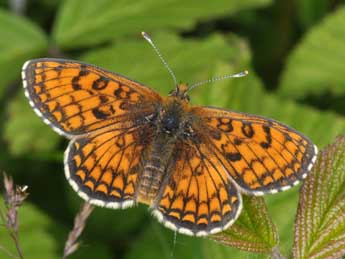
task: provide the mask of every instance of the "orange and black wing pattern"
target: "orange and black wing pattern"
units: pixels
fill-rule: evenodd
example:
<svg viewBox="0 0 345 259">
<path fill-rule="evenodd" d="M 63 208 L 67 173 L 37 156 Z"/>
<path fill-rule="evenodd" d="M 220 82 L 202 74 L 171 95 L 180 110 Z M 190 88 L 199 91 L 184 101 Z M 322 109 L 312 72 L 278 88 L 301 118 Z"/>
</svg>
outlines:
<svg viewBox="0 0 345 259">
<path fill-rule="evenodd" d="M 167 169 L 167 176 L 162 185 L 161 191 L 156 200 L 151 207 L 155 216 L 161 222 L 167 227 L 181 233 L 189 235 L 204 236 L 209 234 L 216 233 L 229 227 L 236 220 L 240 213 L 242 208 L 242 203 L 241 196 L 228 174 L 223 168 L 219 160 L 208 151 L 207 147 L 202 145 L 198 146 L 191 141 L 183 142 L 181 141 L 176 144 L 173 158 L 170 165 Z"/>
<path fill-rule="evenodd" d="M 140 126 L 134 126 L 129 128 L 114 128 L 86 137 L 76 139 L 71 141 L 65 153 L 65 170 L 66 176 L 75 191 L 84 199 L 93 204 L 104 207 L 117 208 L 122 208 L 129 207 L 135 204 L 136 189 L 139 171 L 140 161 L 142 152 L 149 141 L 151 141 L 150 131 L 146 127 Z"/>
<path fill-rule="evenodd" d="M 141 153 L 152 134 L 146 120 L 155 113 L 155 104 L 159 102 L 161 98 L 157 93 L 142 85 L 117 74 L 84 63 L 62 59 L 46 59 L 29 60 L 24 64 L 22 74 L 25 93 L 32 107 L 39 116 L 58 133 L 72 139 L 65 153 L 65 173 L 69 182 L 82 198 L 94 204 L 114 208 L 131 206 L 134 202 L 135 191 Z"/>
<path fill-rule="evenodd" d="M 230 111 L 209 107 L 194 107 L 192 111 L 200 121 L 196 123 L 196 129 L 203 137 L 204 143 L 213 155 L 218 158 L 221 165 L 228 173 L 242 192 L 255 195 L 262 195 L 266 193 L 274 193 L 286 190 L 295 185 L 302 179 L 306 177 L 316 160 L 317 148 L 309 139 L 288 126 L 268 118 Z"/>
<path fill-rule="evenodd" d="M 153 103 L 160 101 L 161 97 L 156 93 L 150 89 L 142 85 L 124 77 L 97 67 L 80 62 L 61 59 L 46 58 L 27 61 L 23 67 L 22 74 L 25 93 L 28 98 L 31 105 L 37 114 L 58 133 L 69 138 L 105 128 L 123 122 L 133 120 L 136 116 L 140 116 L 144 117 L 152 114 L 154 107 Z"/>
</svg>

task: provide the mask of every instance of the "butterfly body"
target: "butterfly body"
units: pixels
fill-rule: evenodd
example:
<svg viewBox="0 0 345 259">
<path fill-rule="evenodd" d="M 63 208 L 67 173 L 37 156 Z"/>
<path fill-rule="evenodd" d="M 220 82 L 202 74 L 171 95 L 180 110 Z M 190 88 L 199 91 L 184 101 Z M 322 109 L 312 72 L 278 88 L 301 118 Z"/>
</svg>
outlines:
<svg viewBox="0 0 345 259">
<path fill-rule="evenodd" d="M 156 197 L 161 188 L 164 178 L 170 178 L 167 174 L 167 167 L 170 161 L 174 157 L 173 154 L 177 142 L 180 141 L 190 136 L 192 130 L 190 126 L 193 122 L 193 115 L 188 113 L 189 105 L 187 99 L 182 95 L 177 95 L 174 93 L 163 99 L 162 104 L 155 107 L 155 113 L 147 121 L 153 133 L 150 142 L 144 152 L 146 154 L 142 158 L 142 169 L 139 169 L 140 181 L 139 180 L 137 201 L 151 205 Z"/>
<path fill-rule="evenodd" d="M 162 184 L 163 179 L 166 175 L 166 167 L 173 151 L 176 140 L 176 136 L 171 135 L 165 132 L 158 132 L 155 136 L 147 146 L 146 150 L 143 152 L 147 154 L 142 157 L 142 166 L 139 170 L 140 179 L 138 182 L 138 194 L 137 201 L 151 205 L 154 199 L 157 195 Z"/>
<path fill-rule="evenodd" d="M 125 77 L 92 65 L 72 60 L 46 58 L 27 61 L 23 66 L 22 75 L 25 94 L 34 110 L 41 118 L 57 132 L 71 140 L 64 155 L 65 173 L 67 180 L 80 197 L 95 205 L 112 208 L 124 208 L 133 206 L 138 203 L 147 204 L 155 217 L 167 227 L 184 234 L 200 236 L 217 233 L 229 227 L 238 217 L 242 208 L 241 194 L 260 195 L 284 191 L 297 184 L 307 176 L 316 160 L 317 148 L 307 137 L 284 124 L 268 118 L 219 108 L 189 105 L 188 86 L 182 83 L 168 97 L 163 97 L 149 88 Z"/>
</svg>

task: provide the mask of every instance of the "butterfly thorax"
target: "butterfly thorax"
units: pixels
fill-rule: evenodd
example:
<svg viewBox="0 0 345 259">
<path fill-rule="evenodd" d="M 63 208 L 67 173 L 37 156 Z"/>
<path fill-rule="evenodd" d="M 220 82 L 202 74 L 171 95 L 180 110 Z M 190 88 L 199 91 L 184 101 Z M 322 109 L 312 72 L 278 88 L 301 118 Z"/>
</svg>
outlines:
<svg viewBox="0 0 345 259">
<path fill-rule="evenodd" d="M 160 187 L 167 174 L 169 163 L 173 154 L 176 142 L 183 138 L 187 132 L 186 126 L 190 119 L 187 112 L 188 106 L 187 102 L 177 97 L 171 96 L 166 98 L 162 106 L 158 108 L 156 119 L 154 122 L 155 127 L 155 133 L 150 144 L 146 150 L 143 161 L 142 172 L 140 177 L 137 200 L 142 203 L 151 204 L 159 192 Z"/>
</svg>

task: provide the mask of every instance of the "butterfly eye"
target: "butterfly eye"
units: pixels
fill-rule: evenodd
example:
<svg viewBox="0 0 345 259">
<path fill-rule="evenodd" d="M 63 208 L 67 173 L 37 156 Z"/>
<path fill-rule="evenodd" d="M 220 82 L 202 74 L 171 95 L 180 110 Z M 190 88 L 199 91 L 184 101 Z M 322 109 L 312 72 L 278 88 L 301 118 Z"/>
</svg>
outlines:
<svg viewBox="0 0 345 259">
<path fill-rule="evenodd" d="M 179 119 L 174 116 L 166 116 L 162 121 L 162 128 L 163 128 L 165 132 L 170 133 L 176 131 L 179 127 Z"/>
</svg>

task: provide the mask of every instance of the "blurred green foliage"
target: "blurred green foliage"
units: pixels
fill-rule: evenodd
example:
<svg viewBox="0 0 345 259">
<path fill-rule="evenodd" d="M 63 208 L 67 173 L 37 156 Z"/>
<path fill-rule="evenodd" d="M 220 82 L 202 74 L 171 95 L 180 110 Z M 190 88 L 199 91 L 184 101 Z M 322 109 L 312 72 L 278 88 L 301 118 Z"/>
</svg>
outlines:
<svg viewBox="0 0 345 259">
<path fill-rule="evenodd" d="M 336 135 L 345 132 L 345 33 L 345 7 L 342 1 L 328 0 L 273 1 L 269 0 L 166 1 L 154 0 L 137 1 L 81 0 L 50 1 L 46 0 L 22 1 L 26 5 L 21 9 L 13 8 L 13 1 L 1 0 L 0 5 L 0 170 L 12 175 L 17 183 L 29 185 L 30 196 L 20 213 L 20 236 L 26 258 L 60 258 L 65 240 L 81 201 L 71 189 L 64 176 L 62 160 L 67 141 L 56 134 L 36 116 L 23 96 L 20 78 L 21 65 L 28 59 L 40 57 L 61 57 L 86 61 L 98 65 L 142 82 L 165 95 L 173 88 L 172 80 L 149 45 L 139 36 L 142 30 L 149 32 L 180 80 L 191 83 L 217 76 L 241 71 L 247 69 L 251 75 L 241 79 L 226 80 L 197 88 L 191 94 L 192 104 L 211 105 L 268 116 L 288 124 L 309 136 L 320 148 L 333 141 Z M 148 214 L 145 205 L 121 211 L 115 211 L 97 208 L 89 220 L 81 248 L 71 258 L 179 258 L 266 258 L 261 255 L 245 253 L 233 248 L 226 247 L 207 239 L 193 238 L 177 235 L 166 229 Z M 281 249 L 285 255 L 292 256 L 293 228 L 298 198 L 298 186 L 290 191 L 265 198 L 268 204 L 268 210 L 278 230 Z M 0 243 L 6 245 L 6 235 L 0 231 Z"/>
</svg>

